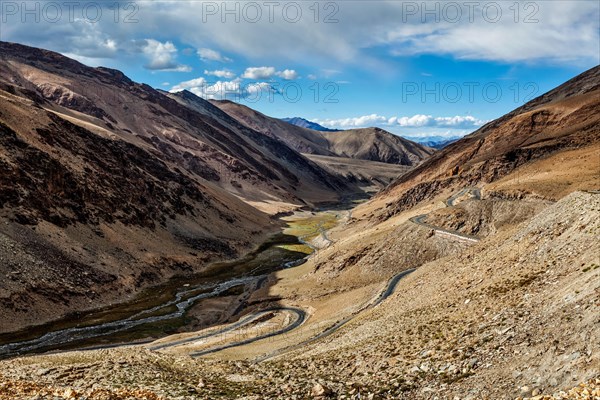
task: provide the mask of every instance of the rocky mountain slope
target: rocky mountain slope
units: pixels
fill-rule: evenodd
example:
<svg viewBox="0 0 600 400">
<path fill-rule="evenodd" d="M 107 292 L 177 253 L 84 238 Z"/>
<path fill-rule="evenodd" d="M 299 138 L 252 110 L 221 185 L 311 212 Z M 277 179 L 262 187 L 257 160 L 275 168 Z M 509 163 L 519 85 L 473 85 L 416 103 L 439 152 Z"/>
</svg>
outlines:
<svg viewBox="0 0 600 400">
<path fill-rule="evenodd" d="M 355 286 L 387 270 L 388 274 L 407 267 L 406 262 L 425 262 L 414 272 L 400 281 L 393 295 L 378 306 L 361 313 L 336 333 L 265 362 L 256 363 L 242 359 L 283 344 L 275 338 L 256 345 L 238 347 L 233 353 L 197 359 L 181 355 L 144 350 L 138 347 L 37 356 L 0 362 L 4 383 L 0 388 L 0 395 L 26 398 L 34 393 L 49 393 L 65 398 L 74 393 L 93 397 L 112 393 L 115 399 L 133 393 L 159 399 L 249 398 L 254 399 L 309 398 L 315 399 L 364 397 L 376 399 L 486 398 L 511 399 L 534 396 L 538 399 L 591 399 L 600 389 L 600 359 L 594 344 L 598 342 L 597 315 L 600 266 L 594 244 L 600 228 L 600 195 L 577 191 L 554 204 L 539 208 L 535 216 L 503 226 L 500 231 L 472 246 L 451 245 L 452 239 L 429 235 L 428 230 L 418 226 L 409 227 L 409 212 L 393 217 L 394 223 L 373 228 L 374 234 L 387 239 L 377 240 L 370 235 L 348 247 L 354 233 L 344 230 L 332 236 L 337 243 L 321 254 L 320 266 L 314 258 L 298 272 L 288 270 L 278 274 L 281 281 L 275 293 L 289 286 L 287 302 L 313 305 L 310 324 L 329 308 L 333 321 L 346 308 L 337 301 L 344 290 L 352 301 L 363 301 L 371 296 L 345 284 L 354 281 Z M 442 257 L 422 258 L 419 244 L 428 243 L 428 251 L 445 248 Z M 341 269 L 335 266 L 352 251 L 363 255 Z M 303 328 L 308 332 L 330 324 L 323 322 Z M 292 334 L 283 339 L 284 347 L 297 340 Z M 402 258 L 414 242 L 413 257 Z M 223 357 L 233 357 L 235 361 L 223 361 Z M 369 266 L 361 278 L 360 269 Z M 465 205 L 477 201 L 465 200 Z"/>
<path fill-rule="evenodd" d="M 211 103 L 236 119 L 241 123 L 264 134 L 266 136 L 280 140 L 301 153 L 322 155 L 329 156 L 336 156 L 336 154 L 328 149 L 328 141 L 315 131 L 297 126 L 276 118 L 272 118 L 241 104 L 226 100 L 219 101 L 211 99 Z"/>
<path fill-rule="evenodd" d="M 396 179 L 401 175 L 409 171 L 412 167 L 397 164 L 393 164 L 335 156 L 324 156 L 312 154 L 305 154 L 305 157 L 320 165 L 325 169 L 341 177 L 349 182 L 357 184 L 366 191 L 372 191 L 376 192 L 384 188 Z"/>
<path fill-rule="evenodd" d="M 145 288 L 174 276 L 200 271 L 211 261 L 239 256 L 262 241 L 278 227 L 267 213 L 323 201 L 333 201 L 357 189 L 280 142 L 240 124 L 205 101 L 211 113 L 199 111 L 143 84 L 135 83 L 118 71 L 104 68 L 91 68 L 56 53 L 11 43 L 0 42 L 0 253 L 0 272 L 8 278 L 0 282 L 0 331 L 6 332 L 34 323 L 41 323 L 62 315 L 129 299 Z"/>
<path fill-rule="evenodd" d="M 399 178 L 375 199 L 374 207 L 377 218 L 384 219 L 410 207 L 447 189 L 492 182 L 503 178 L 519 167 L 570 149 L 582 149 L 597 144 L 600 140 L 600 67 L 595 67 L 506 115 L 485 125 L 477 131 L 445 147 L 409 173 Z M 580 189 L 593 189 L 588 183 Z M 543 196 L 547 194 L 542 192 L 532 194 Z M 551 173 L 546 179 L 553 181 Z M 561 184 L 555 178 L 553 184 Z"/>
<path fill-rule="evenodd" d="M 328 144 L 328 149 L 338 155 L 357 159 L 412 166 L 418 165 L 434 153 L 433 149 L 427 147 L 392 134 L 380 128 L 364 128 L 335 132 L 327 132 L 320 134 L 327 139 Z"/>
<path fill-rule="evenodd" d="M 600 263 L 597 246 L 600 224 L 599 104 L 600 68 L 595 68 L 451 145 L 391 185 L 372 200 L 340 215 L 337 227 L 320 234 L 321 248 L 303 265 L 274 272 L 265 278 L 266 286 L 253 292 L 246 301 L 254 307 L 241 310 L 240 321 L 211 329 L 160 339 L 172 347 L 133 344 L 129 347 L 48 354 L 0 361 L 0 399 L 42 398 L 141 399 L 383 399 L 594 399 L 600 395 L 599 315 Z M 53 131 L 57 150 L 43 147 L 44 132 L 33 131 L 2 110 L 6 126 L 2 161 L 23 186 L 20 197 L 34 188 L 18 176 L 14 164 L 29 156 L 30 146 L 50 152 L 59 151 L 66 138 L 83 148 L 66 124 Z M 65 242 L 71 255 L 89 251 L 72 238 L 94 237 L 78 224 L 57 231 L 49 216 L 27 208 L 20 219 L 36 218 L 37 226 L 26 230 L 36 241 Z M 58 268 L 40 269 L 41 259 L 11 233 L 0 240 L 1 257 L 28 266 L 25 277 L 39 270 L 71 291 L 79 288 L 75 283 L 59 281 L 68 272 Z M 158 236 L 170 246 L 169 229 L 188 215 L 177 215 L 160 234 L 123 222 L 98 224 L 104 237 L 123 241 L 123 251 L 137 247 L 135 232 L 146 234 L 153 253 L 162 249 Z M 214 111 L 209 104 L 184 93 L 167 96 L 188 110 L 223 121 L 224 128 L 237 123 Z M 232 345 L 191 359 L 190 352 L 212 340 Z M 99 161 L 82 151 L 63 151 L 60 161 L 86 156 L 80 163 L 94 169 Z M 299 324 L 283 334 L 275 334 L 278 328 L 291 326 L 290 314 L 275 316 L 277 307 L 297 310 Z M 37 124 L 45 114 L 50 126 L 57 113 L 39 106 L 26 109 Z M 55 174 L 43 196 L 61 193 L 67 175 Z M 69 203 L 61 204 L 59 217 L 92 218 Z M 181 173 L 207 189 L 215 187 L 194 175 L 164 162 L 172 174 Z M 16 266 L 9 272 L 10 290 L 28 282 Z M 155 169 L 131 156 L 137 167 L 136 174 L 155 174 Z M 0 93 L 19 111 L 24 98 L 7 92 Z M 200 213 L 196 198 L 185 195 L 186 211 Z M 217 207 L 221 187 L 204 196 Z M 89 300 L 103 283 L 79 282 L 80 287 L 92 287 Z M 91 203 L 96 218 L 103 218 L 101 204 Z M 265 337 L 251 337 L 260 327 L 273 334 Z M 101 264 L 96 267 L 91 256 L 88 262 L 100 273 L 109 268 Z M 169 189 L 185 185 L 175 175 Z M 252 227 L 261 225 L 264 214 L 258 213 Z M 48 296 L 48 292 L 34 287 L 30 292 Z M 77 275 L 86 280 L 88 270 L 80 269 Z M 10 228 L 23 227 L 8 218 Z M 128 242 L 116 234 L 128 232 Z M 60 307 L 61 294 L 51 306 Z M 105 264 L 109 258 L 96 250 Z M 110 153 L 120 157 L 121 152 L 111 148 Z M 3 303 L 13 304 L 19 295 Z M 239 325 L 247 317 L 253 323 Z M 202 336 L 211 331 L 219 337 Z M 20 198 L 12 194 L 5 202 Z M 116 215 L 129 216 L 126 209 Z"/>
<path fill-rule="evenodd" d="M 599 230 L 600 202 L 598 194 L 577 192 L 546 208 L 532 218 L 509 227 L 473 246 L 446 257 L 421 265 L 416 271 L 400 281 L 394 295 L 380 306 L 361 314 L 337 333 L 254 369 L 247 370 L 255 376 L 267 376 L 275 382 L 271 387 L 271 398 L 285 396 L 286 390 L 297 395 L 309 394 L 318 382 L 335 397 L 355 395 L 359 391 L 364 395 L 374 394 L 382 399 L 479 398 L 512 399 L 568 390 L 579 383 L 597 379 L 600 372 L 600 358 L 595 345 L 598 341 L 598 291 L 600 287 L 600 265 L 594 243 Z M 389 267 L 399 253 L 392 251 L 395 245 L 402 250 L 405 246 L 391 231 L 380 252 L 369 251 L 362 257 L 372 259 L 364 263 L 372 268 Z M 376 261 L 383 251 L 390 253 L 388 262 Z"/>
<path fill-rule="evenodd" d="M 282 141 L 319 165 L 342 179 L 355 183 L 367 191 L 379 190 L 407 171 L 409 167 L 417 165 L 432 154 L 434 150 L 377 128 L 370 128 L 341 131 L 326 131 L 309 129 L 297 124 L 289 123 L 284 120 L 269 117 L 257 111 L 240 104 L 229 101 L 210 101 L 215 105 L 238 120 L 239 122 L 268 136 Z"/>
<path fill-rule="evenodd" d="M 319 201 L 324 197 L 335 198 L 337 193 L 346 189 L 343 183 L 280 142 L 269 138 L 239 124 L 234 126 L 218 119 L 223 115 L 202 114 L 183 105 L 146 85 L 134 83 L 118 71 L 101 68 L 90 68 L 57 54 L 14 44 L 3 43 L 0 48 L 3 55 L 3 64 L 0 76 L 5 83 L 27 89 L 22 95 L 29 95 L 33 101 L 42 100 L 56 107 L 55 111 L 74 123 L 108 137 L 115 137 L 185 165 L 203 178 L 243 198 L 257 201 L 275 199 L 295 203 Z"/>
<path fill-rule="evenodd" d="M 299 152 L 304 153 L 327 156 L 336 156 L 348 158 L 411 166 L 417 165 L 432 154 L 434 150 L 397 136 L 378 128 L 369 128 L 330 132 L 312 130 L 291 124 L 279 119 L 272 118 L 242 105 L 229 101 L 213 101 L 213 103 L 243 123 L 271 137 L 278 138 Z"/>
</svg>

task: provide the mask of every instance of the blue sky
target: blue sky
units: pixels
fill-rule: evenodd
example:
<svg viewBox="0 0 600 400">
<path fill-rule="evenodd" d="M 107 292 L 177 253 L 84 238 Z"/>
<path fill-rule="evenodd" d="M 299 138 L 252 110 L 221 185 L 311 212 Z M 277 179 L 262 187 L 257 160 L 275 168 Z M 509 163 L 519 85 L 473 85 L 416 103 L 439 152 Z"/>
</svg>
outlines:
<svg viewBox="0 0 600 400">
<path fill-rule="evenodd" d="M 165 90 L 189 90 L 205 98 L 227 98 L 241 102 L 274 117 L 301 116 L 335 128 L 378 126 L 398 134 L 413 136 L 440 135 L 452 136 L 465 134 L 590 68 L 600 63 L 599 2 L 595 0 L 467 2 L 350 1 L 246 2 L 178 1 L 90 2 L 1 2 L 0 39 L 55 50 L 92 66 L 100 65 L 120 69 L 134 80 Z"/>
</svg>

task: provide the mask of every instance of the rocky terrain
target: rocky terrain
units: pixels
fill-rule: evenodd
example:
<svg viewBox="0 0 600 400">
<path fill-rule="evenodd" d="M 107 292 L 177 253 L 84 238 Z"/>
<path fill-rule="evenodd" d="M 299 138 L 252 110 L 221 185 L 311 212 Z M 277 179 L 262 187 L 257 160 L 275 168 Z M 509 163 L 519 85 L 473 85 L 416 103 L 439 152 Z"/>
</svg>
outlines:
<svg viewBox="0 0 600 400">
<path fill-rule="evenodd" d="M 258 364 L 246 361 L 223 362 L 218 356 L 208 360 L 153 352 L 136 348 L 67 353 L 3 361 L 5 381 L 0 393 L 57 393 L 65 398 L 74 393 L 118 393 L 125 390 L 146 392 L 168 399 L 238 398 L 351 398 L 359 393 L 368 398 L 480 398 L 511 399 L 522 398 L 593 399 L 591 393 L 599 390 L 600 359 L 597 351 L 598 295 L 600 288 L 600 265 L 594 245 L 600 228 L 600 199 L 597 194 L 577 192 L 547 207 L 525 222 L 505 226 L 496 234 L 471 247 L 460 247 L 421 265 L 418 270 L 400 281 L 394 295 L 377 307 L 360 314 L 343 329 L 303 348 Z M 326 295 L 336 280 L 346 281 L 345 273 L 356 277 L 349 268 L 333 271 L 313 263 L 304 270 L 313 270 L 311 279 L 325 278 L 326 285 L 301 294 L 316 299 Z M 406 239 L 390 231 L 386 244 L 376 251 L 367 250 L 366 258 L 385 252 L 394 260 L 393 246 L 402 246 Z M 389 268 L 390 259 L 372 262 L 372 269 Z M 239 348 L 234 354 L 242 360 L 250 349 Z M 396 224 L 407 217 L 397 216 Z"/>
<path fill-rule="evenodd" d="M 411 167 L 398 164 L 394 164 L 340 157 L 336 156 L 325 156 L 310 154 L 304 154 L 307 158 L 319 165 L 326 170 L 341 177 L 349 182 L 356 184 L 368 191 L 377 191 L 384 188 L 399 176 L 409 171 Z"/>
<path fill-rule="evenodd" d="M 600 234 L 599 113 L 600 68 L 594 68 L 434 154 L 368 201 L 348 211 L 330 211 L 327 219 L 316 210 L 308 210 L 312 234 L 302 245 L 316 251 L 304 264 L 267 273 L 245 298 L 237 320 L 194 332 L 178 332 L 153 343 L 125 343 L 121 347 L 60 352 L 0 360 L 0 399 L 364 399 L 593 399 L 600 398 L 600 261 L 597 242 Z M 305 156 L 288 147 L 285 160 L 276 161 L 271 146 L 286 146 L 275 134 L 257 130 L 230 110 L 236 104 L 205 102 L 188 93 L 167 94 L 142 88 L 140 96 L 153 96 L 160 121 L 206 123 L 226 145 L 214 143 L 197 130 L 189 139 L 173 125 L 149 141 L 141 124 L 139 137 L 113 127 L 125 125 L 126 117 L 103 103 L 78 101 L 76 115 L 70 92 L 59 96 L 32 81 L 34 59 L 3 61 L 0 78 L 14 73 L 13 81 L 5 79 L 1 105 L 2 131 L 0 164 L 10 178 L 4 180 L 0 256 L 9 279 L 1 283 L 4 321 L 43 318 L 51 308 L 54 313 L 86 307 L 90 303 L 124 298 L 130 290 L 187 269 L 192 260 L 237 254 L 252 244 L 236 242 L 235 232 L 260 238 L 275 220 L 252 206 L 314 201 L 282 171 L 268 200 L 261 184 L 234 187 L 201 176 L 190 167 L 151 150 L 150 142 L 175 157 L 185 143 L 191 150 L 205 146 L 231 151 L 233 134 L 262 155 L 259 162 L 298 163 L 298 177 L 335 176 L 329 189 L 316 181 L 314 191 L 340 197 L 352 183 L 341 160 L 335 169 L 326 165 L 345 151 L 358 153 L 362 145 L 339 141 L 335 154 Z M 99 71 L 73 65 L 96 80 Z M 153 190 L 156 200 L 141 201 L 146 190 Z M 225 230 L 217 237 L 208 236 L 219 223 Z M 364 137 L 376 138 L 381 132 L 371 128 Z M 250 161 L 240 155 L 241 175 Z M 176 137 L 173 153 L 164 143 Z M 47 304 L 32 312 L 26 304 Z M 217 343 L 212 352 L 196 353 Z"/>
<path fill-rule="evenodd" d="M 299 152 L 325 156 L 334 156 L 410 166 L 418 165 L 422 161 L 432 154 L 434 150 L 390 133 L 378 128 L 371 128 L 337 131 L 319 131 L 306 128 L 267 116 L 242 105 L 229 101 L 212 101 L 212 103 L 248 126 L 267 135 L 281 140 Z"/>
<path fill-rule="evenodd" d="M 64 315 L 133 299 L 141 290 L 174 277 L 203 271 L 213 261 L 235 258 L 253 249 L 281 227 L 272 215 L 362 193 L 361 182 L 320 166 L 280 141 L 248 127 L 206 101 L 189 93 L 169 94 L 132 81 L 117 70 L 90 67 L 53 52 L 0 41 L 0 230 L 0 272 L 9 278 L 0 283 L 0 332 L 5 333 L 34 323 L 42 323 Z"/>
<path fill-rule="evenodd" d="M 392 134 L 380 128 L 364 128 L 360 129 L 346 130 L 338 132 L 325 132 L 321 134 L 328 140 L 328 149 L 336 154 L 340 156 L 372 161 L 412 166 L 418 165 L 435 152 L 432 148 L 427 147 Z"/>
</svg>

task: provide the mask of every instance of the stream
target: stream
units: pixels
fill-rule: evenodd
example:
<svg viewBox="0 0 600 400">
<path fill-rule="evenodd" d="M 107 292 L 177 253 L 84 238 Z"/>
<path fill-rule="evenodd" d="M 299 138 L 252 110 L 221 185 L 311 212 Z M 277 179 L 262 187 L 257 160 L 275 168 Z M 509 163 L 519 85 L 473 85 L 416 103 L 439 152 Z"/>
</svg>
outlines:
<svg viewBox="0 0 600 400">
<path fill-rule="evenodd" d="M 254 291 L 264 283 L 268 274 L 274 271 L 299 265 L 316 249 L 308 242 L 338 224 L 343 207 L 338 206 L 313 212 L 301 211 L 283 219 L 288 225 L 282 232 L 273 236 L 253 252 L 237 260 L 213 264 L 202 273 L 185 277 L 177 277 L 162 285 L 148 289 L 132 301 L 85 313 L 76 313 L 54 322 L 0 335 L 0 358 L 7 358 L 29 353 L 37 353 L 46 351 L 114 347 L 124 344 L 144 343 L 184 330 L 190 325 L 189 311 L 203 301 L 220 297 Z M 238 309 L 228 319 L 242 311 Z"/>
</svg>

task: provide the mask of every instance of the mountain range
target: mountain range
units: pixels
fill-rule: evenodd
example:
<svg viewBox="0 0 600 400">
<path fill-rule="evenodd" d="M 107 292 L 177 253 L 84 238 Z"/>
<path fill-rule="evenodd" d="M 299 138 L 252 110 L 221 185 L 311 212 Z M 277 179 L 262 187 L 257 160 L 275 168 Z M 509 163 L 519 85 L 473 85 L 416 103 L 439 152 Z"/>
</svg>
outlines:
<svg viewBox="0 0 600 400">
<path fill-rule="evenodd" d="M 188 92 L 168 93 L 132 81 L 119 71 L 100 67 L 94 69 L 56 53 L 0 41 L 0 127 L 2 131 L 0 151 L 0 207 L 4 221 L 0 232 L 9 247 L 19 246 L 23 259 L 12 258 L 2 266 L 8 275 L 28 259 L 42 266 L 29 269 L 6 283 L 0 301 L 4 318 L 19 324 L 53 318 L 61 313 L 87 307 L 91 297 L 96 304 L 134 294 L 148 285 L 182 272 L 200 269 L 210 261 L 238 256 L 264 240 L 276 227 L 269 215 L 323 202 L 332 202 L 363 191 L 362 187 L 375 184 L 381 187 L 432 152 L 412 142 L 395 139 L 390 134 L 354 135 L 351 141 L 339 143 L 233 103 L 208 102 Z M 338 157 L 336 151 L 349 159 L 371 159 L 403 165 L 397 166 L 374 164 L 374 175 L 341 172 L 305 157 L 300 151 Z M 54 297 L 62 299 L 50 314 L 38 306 L 26 313 L 21 304 L 51 304 Z M 242 110 L 255 119 L 241 119 L 237 110 Z M 390 145 L 374 148 L 377 139 Z M 13 324 L 4 324 L 2 329 L 13 329 Z M 298 140 L 290 139 L 299 131 Z"/>
<path fill-rule="evenodd" d="M 590 398 L 600 393 L 598 341 L 600 197 L 600 65 L 437 150 L 374 127 L 340 131 L 315 130 L 307 120 L 279 120 L 232 101 L 205 100 L 188 91 L 170 93 L 133 81 L 115 69 L 89 67 L 58 53 L 0 41 L 0 275 L 0 356 L 14 357 L 0 362 L 0 398 L 178 399 L 231 398 L 261 399 L 308 398 L 430 399 L 434 398 L 549 399 Z M 65 332 L 72 334 L 74 348 L 86 347 L 80 338 L 97 328 L 101 339 L 115 326 L 117 335 L 103 347 L 67 352 L 59 340 Z M 275 249 L 308 257 L 263 270 L 274 259 Z M 10 350 L 38 351 L 37 340 L 60 352 L 23 358 Z M 134 334 L 128 328 L 147 318 L 153 320 Z M 367 201 L 356 203 L 367 192 L 376 192 Z M 252 267 L 240 272 L 242 263 Z"/>
<path fill-rule="evenodd" d="M 457 140 L 462 136 L 453 136 L 451 137 L 431 135 L 427 136 L 412 136 L 402 135 L 403 138 L 430 148 L 436 149 L 440 149 Z M 300 117 L 295 117 L 291 118 L 282 118 L 281 120 L 289 123 L 293 125 L 317 131 L 328 132 L 342 132 L 345 130 L 326 128 L 316 123 Z"/>
</svg>

